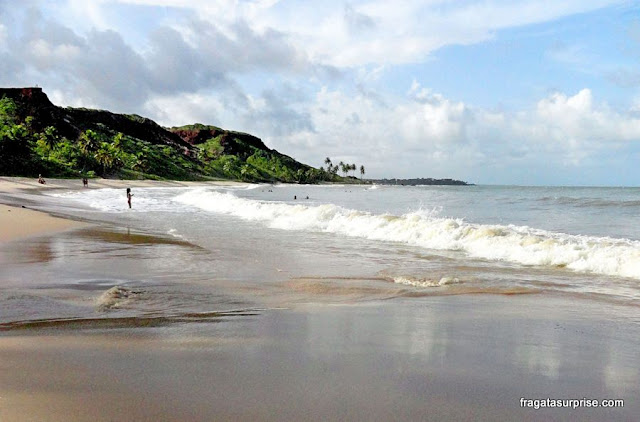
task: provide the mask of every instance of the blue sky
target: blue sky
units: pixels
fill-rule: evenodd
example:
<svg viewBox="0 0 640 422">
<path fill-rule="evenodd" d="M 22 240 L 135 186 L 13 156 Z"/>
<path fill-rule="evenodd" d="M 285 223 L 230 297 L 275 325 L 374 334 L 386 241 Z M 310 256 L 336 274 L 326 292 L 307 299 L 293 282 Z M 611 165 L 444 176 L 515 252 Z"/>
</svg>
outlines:
<svg viewBox="0 0 640 422">
<path fill-rule="evenodd" d="M 485 184 L 566 185 L 640 185 L 640 31 L 640 4 L 626 0 L 472 0 L 330 1 L 318 2 L 278 0 L 70 0 L 53 2 L 34 0 L 14 2 L 0 0 L 0 85 L 5 86 L 41 85 L 56 105 L 85 106 L 143 115 L 168 126 L 200 122 L 252 133 L 273 148 L 314 166 L 321 166 L 325 157 L 365 165 L 368 177 L 449 177 Z"/>
</svg>

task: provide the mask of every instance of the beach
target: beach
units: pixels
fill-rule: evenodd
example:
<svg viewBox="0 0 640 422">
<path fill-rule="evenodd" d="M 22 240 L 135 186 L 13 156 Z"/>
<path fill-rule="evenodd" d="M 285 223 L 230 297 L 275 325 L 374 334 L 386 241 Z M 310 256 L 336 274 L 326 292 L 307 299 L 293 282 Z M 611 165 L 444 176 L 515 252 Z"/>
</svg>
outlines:
<svg viewBox="0 0 640 422">
<path fill-rule="evenodd" d="M 311 212 L 329 212 L 325 204 L 312 202 L 325 191 L 296 187 L 300 199 L 309 193 L 310 203 L 291 202 L 293 188 L 285 187 L 263 202 L 237 195 L 269 195 L 267 187 L 244 191 L 244 184 L 214 184 L 231 190 L 215 197 L 217 208 L 232 200 L 228 214 L 211 216 L 197 208 L 182 225 L 175 222 L 182 216 L 157 198 L 164 194 L 194 202 L 179 189 L 211 186 L 205 183 L 91 180 L 85 192 L 79 180 L 48 180 L 45 186 L 20 177 L 0 179 L 0 220 L 0 421 L 218 420 L 482 420 L 636 420 L 639 413 L 640 379 L 640 322 L 632 280 L 604 275 L 473 260 L 465 261 L 449 252 L 430 252 L 345 234 L 347 229 L 331 227 L 334 232 L 301 231 Z M 533 408 L 521 406 L 521 400 L 584 400 L 577 408 Z M 266 230 L 258 219 L 242 221 L 231 213 L 243 207 L 272 217 Z M 66 202 L 81 197 L 89 205 L 97 201 L 88 190 L 100 191 L 99 213 Z M 625 407 L 594 408 L 584 403 L 588 400 L 621 399 Z M 132 213 L 126 209 L 123 188 L 132 187 L 135 195 Z M 613 296 L 601 284 L 612 279 L 621 290 Z M 351 224 L 372 216 L 348 211 Z M 284 218 L 295 223 L 295 231 L 281 231 Z M 292 211 L 303 213 L 304 219 L 296 221 Z M 46 197 L 46 191 L 65 196 Z"/>
</svg>

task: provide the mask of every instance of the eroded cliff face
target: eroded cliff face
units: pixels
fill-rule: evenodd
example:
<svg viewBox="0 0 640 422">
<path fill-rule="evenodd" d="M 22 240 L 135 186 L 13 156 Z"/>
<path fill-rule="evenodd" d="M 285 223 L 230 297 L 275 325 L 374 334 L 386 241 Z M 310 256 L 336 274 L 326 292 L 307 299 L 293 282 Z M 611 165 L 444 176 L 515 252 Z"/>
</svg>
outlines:
<svg viewBox="0 0 640 422">
<path fill-rule="evenodd" d="M 177 135 L 182 139 L 192 145 L 196 145 L 201 144 L 212 138 L 216 138 L 217 136 L 222 135 L 225 131 L 219 128 L 195 129 L 171 128 L 170 131 Z"/>
<path fill-rule="evenodd" d="M 32 106 L 34 110 L 44 107 L 55 107 L 50 101 L 47 96 L 40 87 L 25 87 L 23 88 L 0 88 L 0 98 L 5 96 L 17 102 L 28 104 Z"/>
<path fill-rule="evenodd" d="M 277 151 L 270 149 L 263 143 L 261 139 L 249 134 L 235 131 L 228 131 L 214 126 L 196 125 L 177 127 L 168 129 L 190 145 L 197 145 L 202 144 L 211 139 L 218 138 L 220 145 L 223 149 L 224 154 L 228 154 L 241 156 L 254 154 L 254 149 L 261 150 L 267 152 L 277 153 Z"/>
</svg>

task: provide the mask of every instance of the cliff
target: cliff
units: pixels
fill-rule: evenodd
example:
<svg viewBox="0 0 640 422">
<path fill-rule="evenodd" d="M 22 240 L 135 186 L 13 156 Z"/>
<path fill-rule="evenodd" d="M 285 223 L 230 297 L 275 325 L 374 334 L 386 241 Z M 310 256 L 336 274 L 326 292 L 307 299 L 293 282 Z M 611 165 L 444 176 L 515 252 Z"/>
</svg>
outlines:
<svg viewBox="0 0 640 422">
<path fill-rule="evenodd" d="M 311 182 L 335 178 L 267 147 L 259 138 L 249 134 L 225 130 L 215 126 L 198 124 L 171 128 L 166 128 L 147 118 L 136 115 L 118 114 L 107 111 L 82 108 L 60 107 L 53 104 L 40 87 L 0 88 L 1 107 L 0 112 L 0 160 L 5 157 L 5 164 L 0 164 L 0 174 L 8 175 L 15 174 L 29 175 L 41 173 L 50 175 L 75 176 L 84 174 L 116 177 L 194 179 L 218 178 L 258 181 Z M 28 159 L 28 165 L 18 166 L 18 153 L 21 159 Z"/>
</svg>

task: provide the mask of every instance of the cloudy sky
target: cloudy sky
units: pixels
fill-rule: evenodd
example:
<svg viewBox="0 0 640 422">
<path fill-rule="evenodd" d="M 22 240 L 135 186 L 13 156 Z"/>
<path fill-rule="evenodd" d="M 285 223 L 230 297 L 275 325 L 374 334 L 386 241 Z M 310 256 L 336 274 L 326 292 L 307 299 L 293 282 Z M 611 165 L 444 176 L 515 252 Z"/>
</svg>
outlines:
<svg viewBox="0 0 640 422">
<path fill-rule="evenodd" d="M 368 177 L 450 177 L 483 184 L 570 185 L 640 185 L 640 4 L 632 0 L 399 0 L 332 1 L 268 0 L 0 0 L 0 86 L 41 86 L 56 105 L 93 107 L 143 115 L 169 127 L 197 122 L 253 133 L 269 146 L 318 168 L 325 158 L 365 165 Z"/>
</svg>

